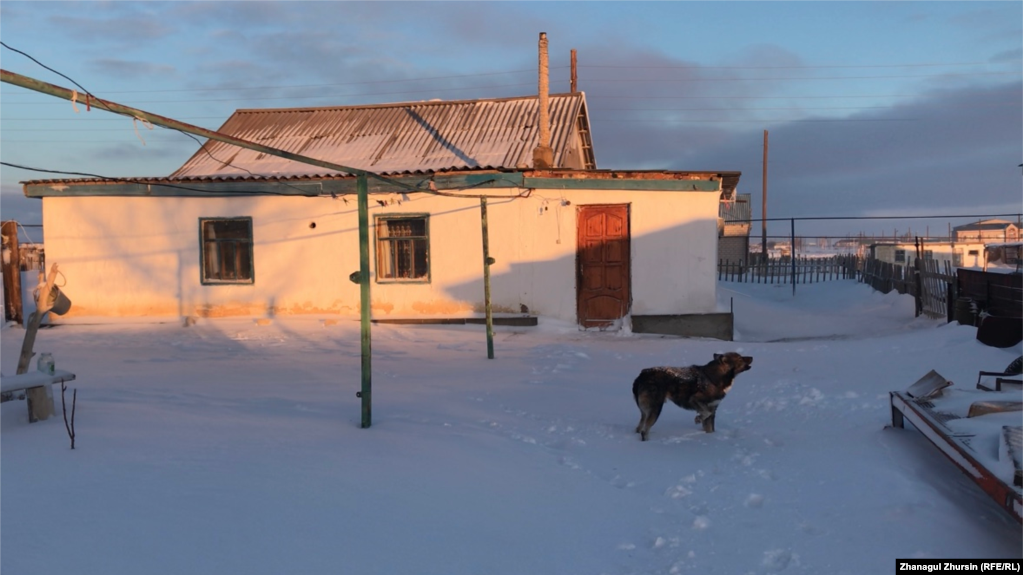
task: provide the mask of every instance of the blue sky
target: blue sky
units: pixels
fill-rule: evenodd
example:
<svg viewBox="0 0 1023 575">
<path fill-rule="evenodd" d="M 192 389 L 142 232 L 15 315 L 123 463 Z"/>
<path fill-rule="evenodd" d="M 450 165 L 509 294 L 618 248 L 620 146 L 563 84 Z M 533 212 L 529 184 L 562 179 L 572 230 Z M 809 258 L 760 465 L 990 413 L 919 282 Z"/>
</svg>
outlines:
<svg viewBox="0 0 1023 575">
<path fill-rule="evenodd" d="M 238 108 L 324 106 L 407 101 L 518 96 L 536 93 L 537 34 L 547 32 L 550 42 L 552 91 L 568 91 L 570 49 L 577 49 L 579 88 L 587 93 L 598 168 L 743 171 L 739 191 L 753 194 L 754 215 L 759 218 L 764 129 L 769 131 L 768 217 L 1017 213 L 1023 210 L 1023 81 L 1023 3 L 1017 2 L 502 2 L 410 3 L 388 2 L 4 2 L 0 3 L 0 38 L 66 75 L 99 97 L 215 130 Z M 132 125 L 131 120 L 96 111 L 75 113 L 70 103 L 5 84 L 0 87 L 0 158 L 8 164 L 113 176 L 167 176 L 198 148 L 197 142 L 175 132 Z M 800 224 L 799 233 L 816 234 L 945 231 L 950 220 L 877 220 Z M 39 201 L 23 198 L 18 181 L 62 177 L 2 166 L 1 215 L 31 224 L 41 222 Z M 16 53 L 2 48 L 2 68 L 69 88 L 72 83 Z M 771 226 L 771 234 L 789 231 L 786 223 Z"/>
</svg>

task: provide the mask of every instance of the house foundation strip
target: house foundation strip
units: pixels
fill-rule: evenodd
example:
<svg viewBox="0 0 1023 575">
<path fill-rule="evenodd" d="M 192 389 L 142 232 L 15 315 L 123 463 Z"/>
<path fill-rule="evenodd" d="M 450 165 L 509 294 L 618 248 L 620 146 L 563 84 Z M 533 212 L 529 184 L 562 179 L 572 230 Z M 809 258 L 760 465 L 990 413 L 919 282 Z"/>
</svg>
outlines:
<svg viewBox="0 0 1023 575">
<path fill-rule="evenodd" d="M 902 427 L 903 419 L 909 421 L 915 427 L 950 460 L 998 504 L 1018 521 L 1023 523 L 1023 494 L 997 477 L 971 454 L 963 442 L 949 431 L 934 414 L 912 399 L 899 392 L 889 392 L 893 416 L 893 426 Z M 895 417 L 896 412 L 900 414 L 900 418 Z"/>
<path fill-rule="evenodd" d="M 732 312 L 723 313 L 661 315 L 631 315 L 632 331 L 638 333 L 673 335 L 685 337 L 701 337 L 733 341 L 733 335 L 734 317 Z"/>
</svg>

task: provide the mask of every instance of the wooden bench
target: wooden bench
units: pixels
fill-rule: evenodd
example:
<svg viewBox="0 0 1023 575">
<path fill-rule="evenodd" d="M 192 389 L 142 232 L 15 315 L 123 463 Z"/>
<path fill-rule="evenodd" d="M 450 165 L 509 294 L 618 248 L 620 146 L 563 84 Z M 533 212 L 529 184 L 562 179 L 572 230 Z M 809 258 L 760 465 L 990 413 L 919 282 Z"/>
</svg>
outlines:
<svg viewBox="0 0 1023 575">
<path fill-rule="evenodd" d="M 30 423 L 48 418 L 55 413 L 51 385 L 76 380 L 75 374 L 64 370 L 55 370 L 53 374 L 37 371 L 14 375 L 0 375 L 0 403 L 15 399 L 27 399 Z"/>
</svg>

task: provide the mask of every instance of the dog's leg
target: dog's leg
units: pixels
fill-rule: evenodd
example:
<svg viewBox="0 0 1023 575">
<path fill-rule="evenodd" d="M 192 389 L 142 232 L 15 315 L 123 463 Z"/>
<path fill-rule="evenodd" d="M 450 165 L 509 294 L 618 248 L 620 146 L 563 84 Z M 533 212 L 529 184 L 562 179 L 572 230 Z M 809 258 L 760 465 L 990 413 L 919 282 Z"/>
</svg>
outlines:
<svg viewBox="0 0 1023 575">
<path fill-rule="evenodd" d="M 711 407 L 708 412 L 701 413 L 701 416 L 700 416 L 704 431 L 707 433 L 712 433 L 715 431 L 715 427 L 716 407 Z"/>
<path fill-rule="evenodd" d="M 644 394 L 641 399 L 641 395 L 634 392 L 634 398 L 637 406 L 641 413 L 641 417 L 635 429 L 635 433 L 643 433 L 644 426 L 649 410 L 647 406 L 649 402 L 649 398 Z"/>
<path fill-rule="evenodd" d="M 637 430 L 641 435 L 641 440 L 645 442 L 648 438 L 648 434 L 650 429 L 658 419 L 664 404 L 654 402 L 656 403 L 646 405 L 646 409 L 643 409 L 643 416 L 637 429 Z"/>
</svg>

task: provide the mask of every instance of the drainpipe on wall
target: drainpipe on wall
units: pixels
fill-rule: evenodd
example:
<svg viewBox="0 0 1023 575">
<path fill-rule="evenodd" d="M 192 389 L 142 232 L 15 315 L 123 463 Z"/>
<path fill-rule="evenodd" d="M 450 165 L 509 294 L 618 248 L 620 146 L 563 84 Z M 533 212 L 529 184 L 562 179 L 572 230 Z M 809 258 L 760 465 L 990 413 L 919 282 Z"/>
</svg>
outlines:
<svg viewBox="0 0 1023 575">
<path fill-rule="evenodd" d="M 538 81 L 539 103 L 539 130 L 540 134 L 539 143 L 533 152 L 533 164 L 535 169 L 553 168 L 553 151 L 550 145 L 550 133 L 548 99 L 548 43 L 546 33 L 542 31 L 539 35 L 539 76 Z"/>
</svg>

